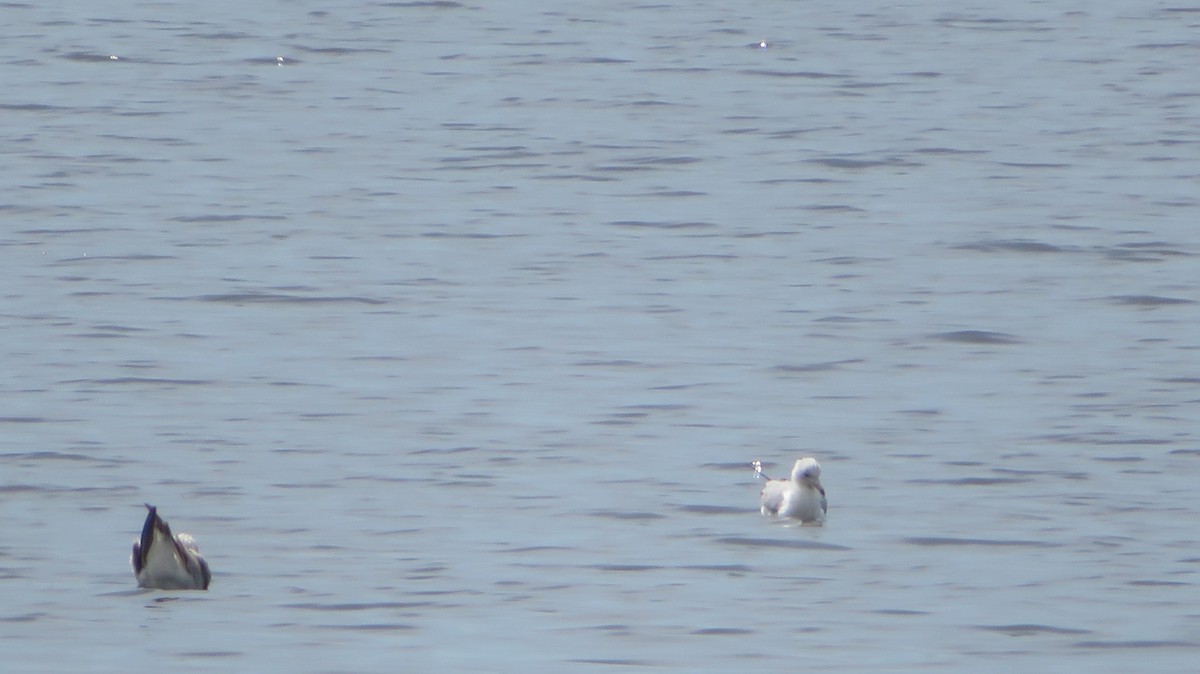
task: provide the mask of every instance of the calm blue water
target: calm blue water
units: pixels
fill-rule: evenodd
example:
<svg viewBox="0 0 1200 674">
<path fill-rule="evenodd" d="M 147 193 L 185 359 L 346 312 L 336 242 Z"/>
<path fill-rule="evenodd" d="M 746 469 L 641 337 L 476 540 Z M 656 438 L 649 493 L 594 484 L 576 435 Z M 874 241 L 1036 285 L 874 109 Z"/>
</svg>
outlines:
<svg viewBox="0 0 1200 674">
<path fill-rule="evenodd" d="M 599 672 L 636 671 L 743 672 L 806 668 L 831 672 L 1194 672 L 1200 649 L 1200 535 L 1196 534 L 1200 393 L 1200 90 L 1196 78 L 1200 11 L 1183 3 L 910 3 L 895 4 L 729 3 L 206 3 L 10 3 L 2 6 L 0 133 L 0 386 L 0 671 Z M 215 573 L 208 593 L 137 591 L 127 560 L 147 502 L 198 540 Z M 752 458 L 779 474 L 802 454 L 821 459 L 831 512 L 825 528 L 787 526 L 758 516 Z"/>
</svg>

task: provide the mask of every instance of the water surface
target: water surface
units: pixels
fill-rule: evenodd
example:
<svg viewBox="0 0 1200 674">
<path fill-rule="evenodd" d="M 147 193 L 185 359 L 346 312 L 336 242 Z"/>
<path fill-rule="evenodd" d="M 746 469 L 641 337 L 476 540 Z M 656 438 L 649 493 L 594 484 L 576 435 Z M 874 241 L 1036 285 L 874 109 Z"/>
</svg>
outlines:
<svg viewBox="0 0 1200 674">
<path fill-rule="evenodd" d="M 4 671 L 129 671 L 165 665 L 176 671 L 761 671 L 805 666 L 826 671 L 1193 671 L 1199 639 L 1195 484 L 1200 458 L 1195 425 L 1200 377 L 1195 10 L 1161 3 L 958 5 L 921 1 L 851 8 L 810 3 L 485 5 L 445 2 L 193 6 L 147 2 L 4 6 L 0 184 L 0 344 L 6 366 L 0 415 L 0 569 Z M 198 540 L 215 573 L 208 593 L 137 591 L 127 561 L 146 501 Z M 751 459 L 780 474 L 801 454 L 819 457 L 831 505 L 827 527 L 796 527 L 759 517 Z"/>
</svg>

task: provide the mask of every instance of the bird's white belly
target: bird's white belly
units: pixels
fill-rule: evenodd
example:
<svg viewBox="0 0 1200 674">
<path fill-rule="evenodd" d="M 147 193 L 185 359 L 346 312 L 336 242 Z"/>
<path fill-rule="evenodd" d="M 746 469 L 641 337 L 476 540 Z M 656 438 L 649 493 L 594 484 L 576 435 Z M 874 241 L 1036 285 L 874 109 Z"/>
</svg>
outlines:
<svg viewBox="0 0 1200 674">
<path fill-rule="evenodd" d="M 779 515 L 807 521 L 819 521 L 824 519 L 825 514 L 820 493 L 815 490 L 796 487 L 786 491 L 779 511 Z"/>
<path fill-rule="evenodd" d="M 195 582 L 185 565 L 176 552 L 174 542 L 155 532 L 153 543 L 150 548 L 145 565 L 138 577 L 138 586 L 164 589 L 193 589 Z"/>
</svg>

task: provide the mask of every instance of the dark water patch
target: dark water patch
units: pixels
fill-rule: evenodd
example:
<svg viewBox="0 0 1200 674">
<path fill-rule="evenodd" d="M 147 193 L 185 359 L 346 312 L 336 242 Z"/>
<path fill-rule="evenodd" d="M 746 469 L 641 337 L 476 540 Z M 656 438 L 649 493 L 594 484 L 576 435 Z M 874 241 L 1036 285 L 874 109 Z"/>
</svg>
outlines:
<svg viewBox="0 0 1200 674">
<path fill-rule="evenodd" d="M 177 386 L 206 385 L 214 384 L 213 380 L 202 380 L 132 377 L 120 377 L 114 378 L 87 380 L 71 380 L 63 382 L 72 384 L 85 383 L 103 385 L 154 385 Z"/>
<path fill-rule="evenodd" d="M 209 214 L 211 215 L 189 216 L 177 216 L 170 219 L 169 221 L 185 223 L 218 223 L 237 222 L 247 220 L 284 220 L 286 216 L 281 216 L 257 214 L 240 215 L 230 214 Z"/>
<path fill-rule="evenodd" d="M 211 651 L 189 651 L 181 652 L 178 654 L 184 657 L 209 658 L 238 657 L 245 655 L 243 651 L 220 651 L 215 650 Z"/>
<path fill-rule="evenodd" d="M 689 634 L 701 636 L 742 636 L 755 633 L 752 630 L 741 628 L 715 627 L 713 628 L 703 628 L 694 630 Z"/>
<path fill-rule="evenodd" d="M 1107 256 L 1119 259 L 1130 257 L 1138 259 L 1148 259 L 1157 260 L 1166 257 L 1194 256 L 1194 254 L 1182 249 L 1177 245 L 1164 241 L 1147 241 L 1145 242 L 1131 242 L 1118 245 L 1114 247 L 1101 249 Z M 1146 255 L 1152 255 L 1158 257 L 1147 258 Z"/>
<path fill-rule="evenodd" d="M 905 481 L 910 484 L 952 485 L 950 486 L 988 486 L 1014 484 L 1026 483 L 1032 481 L 1026 478 L 984 477 L 966 477 L 964 478 L 942 479 L 917 479 Z"/>
<path fill-rule="evenodd" d="M 308 53 L 326 55 L 349 55 L 367 53 L 390 53 L 389 50 L 374 48 L 327 47 L 308 47 L 299 45 L 294 48 L 298 51 Z M 286 60 L 290 62 L 291 58 Z"/>
<path fill-rule="evenodd" d="M 853 265 L 865 263 L 873 263 L 885 261 L 883 258 L 869 258 L 849 256 L 838 256 L 827 258 L 820 258 L 813 261 L 820 263 L 838 265 Z"/>
<path fill-rule="evenodd" d="M 35 622 L 45 617 L 48 617 L 48 614 L 41 612 L 34 612 L 25 614 L 6 616 L 0 616 L 0 622 L 9 623 L 18 623 Z"/>
<path fill-rule="evenodd" d="M 566 662 L 582 664 L 627 667 L 653 667 L 658 666 L 658 663 L 649 660 L 627 659 L 603 658 L 578 658 L 565 660 Z"/>
<path fill-rule="evenodd" d="M 1172 377 L 1170 378 L 1163 378 L 1158 380 L 1165 383 L 1189 385 L 1196 385 L 1200 384 L 1200 377 Z"/>
<path fill-rule="evenodd" d="M 1180 455 L 1193 456 L 1200 457 L 1200 448 L 1196 448 L 1194 449 L 1190 448 L 1188 449 L 1181 449 L 1171 450 L 1168 454 L 1175 455 Z"/>
<path fill-rule="evenodd" d="M 601 571 L 618 572 L 639 572 L 660 570 L 665 568 L 659 565 L 621 564 L 596 564 L 585 567 Z"/>
<path fill-rule="evenodd" d="M 1121 295 L 1117 296 L 1111 296 L 1106 299 L 1116 304 L 1133 306 L 1150 307 L 1185 304 L 1193 304 L 1196 300 L 1181 298 L 1177 298 L 1149 295 Z"/>
<path fill-rule="evenodd" d="M 1135 45 L 1133 48 L 1138 49 L 1155 49 L 1194 48 L 1196 43 L 1190 42 L 1169 42 L 1167 43 L 1147 43 Z"/>
<path fill-rule="evenodd" d="M 927 148 L 919 148 L 912 151 L 917 154 L 926 154 L 942 156 L 949 155 L 978 155 L 988 153 L 984 150 L 966 150 L 954 148 L 942 147 L 929 147 Z"/>
<path fill-rule="evenodd" d="M 433 606 L 432 602 L 380 602 L 358 603 L 324 603 L 308 602 L 304 603 L 283 604 L 283 608 L 320 611 L 335 611 L 339 612 L 346 611 L 389 610 L 397 609 L 403 610 Z"/>
<path fill-rule="evenodd" d="M 1008 474 L 1026 476 L 1031 476 L 1031 478 L 1043 478 L 1052 477 L 1057 479 L 1076 480 L 1083 480 L 1088 479 L 1088 473 L 1077 471 L 1045 470 L 1026 470 L 1002 468 L 997 468 L 993 472 L 1004 474 Z"/>
<path fill-rule="evenodd" d="M 461 3 L 448 0 L 420 0 L 409 2 L 393 2 L 383 3 L 379 6 L 385 7 L 404 8 L 454 9 L 465 7 Z"/>
<path fill-rule="evenodd" d="M 754 571 L 751 567 L 739 564 L 716 564 L 712 565 L 684 565 L 677 568 L 695 571 L 703 571 L 734 574 L 748 574 Z"/>
<path fill-rule="evenodd" d="M 534 154 L 529 151 L 525 145 L 482 145 L 478 146 L 469 146 L 462 149 L 482 153 L 497 153 L 501 155 L 512 153 L 513 155 L 528 156 Z"/>
<path fill-rule="evenodd" d="M 154 299 L 181 301 L 197 301 L 238 305 L 251 304 L 324 304 L 355 303 L 373 305 L 387 304 L 386 300 L 363 297 L 345 296 L 306 296 L 276 293 L 262 293 L 248 292 L 240 293 L 212 294 L 195 296 L 159 297 Z"/>
<path fill-rule="evenodd" d="M 336 418 L 354 416 L 352 413 L 346 412 L 311 412 L 309 413 L 302 413 L 298 415 L 298 418 L 306 420 L 318 420 L 330 418 Z"/>
<path fill-rule="evenodd" d="M 148 329 L 127 326 L 103 324 L 101 325 L 97 325 L 92 329 L 107 331 L 125 333 L 144 332 Z M 143 364 L 139 364 L 136 366 L 146 366 Z"/>
<path fill-rule="evenodd" d="M 632 60 L 612 57 L 576 57 L 567 59 L 566 62 L 589 65 L 615 65 L 632 63 Z M 668 104 L 664 102 L 655 102 L 659 104 Z"/>
<path fill-rule="evenodd" d="M 1075 250 L 1043 242 L 1021 239 L 1011 240 L 990 240 L 956 246 L 952 248 L 962 250 L 971 250 L 983 252 L 1049 253 L 1057 253 L 1078 252 Z"/>
<path fill-rule="evenodd" d="M 831 361 L 794 365 L 781 365 L 773 366 L 769 369 L 776 372 L 795 373 L 822 372 L 837 370 L 843 365 L 860 363 L 865 362 L 861 359 L 846 359 L 848 360 Z"/>
<path fill-rule="evenodd" d="M 698 221 L 653 221 L 623 220 L 621 221 L 613 221 L 608 224 L 615 226 L 629 228 L 642 228 L 676 230 L 679 229 L 708 229 L 718 227 L 713 223 Z"/>
<path fill-rule="evenodd" d="M 86 228 L 67 228 L 55 229 L 43 228 L 20 230 L 16 231 L 19 234 L 34 235 L 47 235 L 58 236 L 79 234 L 115 232 L 120 230 L 112 228 L 94 227 Z"/>
<path fill-rule="evenodd" d="M 932 334 L 931 338 L 952 342 L 970 344 L 999 345 L 1009 345 L 1021 343 L 1019 339 L 1012 335 L 1006 333 L 978 330 L 962 330 Z"/>
<path fill-rule="evenodd" d="M 39 462 L 50 461 L 83 462 L 102 463 L 108 464 L 122 463 L 121 460 L 105 457 L 100 457 L 81 454 L 47 450 L 43 451 L 23 452 L 0 454 L 0 460 L 27 461 L 35 461 Z"/>
<path fill-rule="evenodd" d="M 19 104 L 7 103 L 0 103 L 0 111 L 25 112 L 63 112 L 71 109 L 66 107 L 41 104 L 23 103 Z"/>
<path fill-rule="evenodd" d="M 952 15 L 936 19 L 935 23 L 949 27 L 966 28 L 993 31 L 1027 31 L 1031 30 L 1048 31 L 1054 29 L 1044 21 L 1036 20 L 1010 19 L 991 17 L 971 17 L 960 15 Z"/>
<path fill-rule="evenodd" d="M 495 486 L 494 482 L 484 479 L 460 479 L 456 480 L 444 480 L 436 482 L 435 484 L 442 487 L 451 488 L 490 488 Z"/>
<path fill-rule="evenodd" d="M 1098 456 L 1091 458 L 1096 461 L 1124 463 L 1141 462 L 1145 460 L 1143 457 L 1137 456 Z"/>
<path fill-rule="evenodd" d="M 627 418 L 621 418 L 617 418 L 603 419 L 590 422 L 593 425 L 620 426 L 629 426 L 635 424 L 634 420 Z"/>
<path fill-rule="evenodd" d="M 623 511 L 601 510 L 590 513 L 590 516 L 594 517 L 618 520 L 629 520 L 631 521 L 644 520 L 665 519 L 665 516 L 657 513 L 640 511 Z"/>
<path fill-rule="evenodd" d="M 258 36 L 243 32 L 221 31 L 223 32 L 203 33 L 187 32 L 179 34 L 182 37 L 194 38 L 203 40 L 226 41 L 240 40 L 259 39 Z"/>
<path fill-rule="evenodd" d="M 56 260 L 52 263 L 56 265 L 63 264 L 72 264 L 81 262 L 126 261 L 154 261 L 178 259 L 174 256 L 143 254 L 133 254 L 129 255 L 99 256 L 87 255 Z"/>
<path fill-rule="evenodd" d="M 460 163 L 454 166 L 446 167 L 442 170 L 469 171 L 493 171 L 511 169 L 542 169 L 547 168 L 550 164 L 533 162 L 509 162 L 467 163 L 479 161 L 480 157 L 466 157 L 458 160 Z M 511 189 L 506 187 L 497 187 L 497 189 Z M 446 163 L 452 160 L 441 160 Z"/>
<path fill-rule="evenodd" d="M 435 239 L 452 239 L 485 240 L 512 238 L 520 238 L 525 235 L 519 234 L 503 234 L 483 232 L 455 232 L 427 231 L 420 234 L 421 237 Z M 534 267 L 522 269 L 531 269 L 538 270 Z"/>
<path fill-rule="evenodd" d="M 679 66 L 675 67 L 657 67 L 639 68 L 638 73 L 664 73 L 687 74 L 708 73 L 713 72 L 712 68 L 700 66 Z"/>
<path fill-rule="evenodd" d="M 1047 548 L 1060 547 L 1059 544 L 1040 541 L 1016 539 L 992 539 L 970 538 L 938 537 L 908 537 L 901 540 L 906 543 L 924 547 L 970 547 L 974 546 L 991 547 L 1014 547 Z"/>
<path fill-rule="evenodd" d="M 619 409 L 626 409 L 653 412 L 667 412 L 687 410 L 692 408 L 693 406 L 689 404 L 635 404 L 623 406 Z"/>
<path fill-rule="evenodd" d="M 623 624 L 603 624 L 589 627 L 588 629 L 612 633 L 631 634 L 632 631 L 629 625 Z"/>
<path fill-rule="evenodd" d="M 532 179 L 539 180 L 568 181 L 599 182 L 615 182 L 619 178 L 608 176 L 604 176 L 589 174 L 565 173 L 555 173 L 536 176 Z"/>
<path fill-rule="evenodd" d="M 713 386 L 713 384 L 705 382 L 699 382 L 701 383 L 679 384 L 673 384 L 649 387 L 647 390 L 656 391 L 673 391 L 686 390 L 696 388 L 707 388 Z"/>
<path fill-rule="evenodd" d="M 195 144 L 191 141 L 182 138 L 170 136 L 125 135 L 123 134 L 103 134 L 104 138 L 125 142 L 145 142 L 156 143 L 178 147 L 189 147 Z"/>
<path fill-rule="evenodd" d="M 997 162 L 999 165 L 1009 167 L 1027 169 L 1059 169 L 1070 168 L 1072 164 L 1054 163 L 1034 163 L 1012 162 Z"/>
<path fill-rule="evenodd" d="M 53 494 L 68 494 L 83 495 L 106 494 L 131 494 L 141 489 L 130 485 L 107 487 L 80 487 L 67 485 L 27 484 L 9 484 L 0 486 L 0 494 L 36 493 Z M 98 462 L 111 463 L 126 463 L 118 460 L 94 460 Z M 89 495 L 88 499 L 95 498 Z"/>
<path fill-rule="evenodd" d="M 539 545 L 537 546 L 528 546 L 499 551 L 503 553 L 526 554 L 540 552 L 561 552 L 573 550 L 573 548 L 564 546 Z"/>
<path fill-rule="evenodd" d="M 598 165 L 593 168 L 593 171 L 598 172 L 610 172 L 614 173 L 619 172 L 644 172 L 654 170 L 653 167 L 643 166 L 619 165 Z"/>
<path fill-rule="evenodd" d="M 1030 636 L 1040 634 L 1069 635 L 1078 635 L 1091 634 L 1091 630 L 1068 628 L 1038 624 L 1011 624 L 1009 625 L 974 625 L 976 629 L 1003 633 L 1012 636 Z"/>
<path fill-rule="evenodd" d="M 50 493 L 60 490 L 40 485 L 16 484 L 0 484 L 0 494 L 12 494 L 35 493 L 45 492 Z"/>
<path fill-rule="evenodd" d="M 577 361 L 572 365 L 583 367 L 639 367 L 645 364 L 638 361 L 617 359 L 615 360 L 593 360 Z"/>
<path fill-rule="evenodd" d="M 458 446 L 456 447 L 434 448 L 426 448 L 413 451 L 409 453 L 415 455 L 432 454 L 455 454 L 476 451 L 480 448 L 473 446 Z"/>
<path fill-rule="evenodd" d="M 929 611 L 925 611 L 906 609 L 878 609 L 873 612 L 886 615 L 913 616 L 928 615 Z"/>
<path fill-rule="evenodd" d="M 43 417 L 0 417 L 0 423 L 18 423 L 22 424 L 31 423 L 46 423 L 52 420 Z"/>
<path fill-rule="evenodd" d="M 715 540 L 720 543 L 744 547 L 765 548 L 775 548 L 805 550 L 818 550 L 841 551 L 851 550 L 851 547 L 808 540 L 793 539 L 789 540 L 747 537 L 723 537 Z"/>
<path fill-rule="evenodd" d="M 615 411 L 610 416 L 614 417 L 614 419 L 645 419 L 651 414 L 646 411 L 636 410 L 638 411 Z"/>
<path fill-rule="evenodd" d="M 1084 641 L 1075 643 L 1073 647 L 1089 649 L 1145 649 L 1178 648 L 1192 649 L 1198 645 L 1194 642 L 1171 640 L 1128 640 L 1124 641 L 1112 640 L 1098 641 Z"/>
<path fill-rule="evenodd" d="M 1037 436 L 1038 439 L 1067 444 L 1120 445 L 1162 445 L 1171 444 L 1173 440 L 1149 438 L 1114 438 L 1115 433 L 1098 432 L 1091 434 L 1056 434 Z"/>
<path fill-rule="evenodd" d="M 680 511 L 684 512 L 709 515 L 722 514 L 743 514 L 750 512 L 745 508 L 740 508 L 728 506 L 721 506 L 697 504 L 699 505 L 686 505 L 679 507 Z M 741 470 L 740 463 L 739 470 Z"/>
<path fill-rule="evenodd" d="M 756 184 L 767 185 L 783 185 L 806 184 L 820 185 L 831 184 L 839 181 L 826 177 L 808 177 L 802 178 L 790 177 L 788 178 L 771 178 L 758 180 Z M 865 209 L 845 204 L 814 204 L 801 207 L 805 210 L 821 212 L 826 211 L 854 213 L 865 212 Z"/>
<path fill-rule="evenodd" d="M 687 260 L 707 259 L 718 260 L 732 260 L 739 259 L 739 255 L 723 254 L 692 254 L 690 255 L 672 255 L 652 256 L 643 258 L 648 261 L 664 261 Z"/>
<path fill-rule="evenodd" d="M 1193 584 L 1192 583 L 1177 581 L 1149 580 L 1135 580 L 1128 582 L 1128 585 L 1138 587 L 1167 587 L 1190 586 Z"/>
<path fill-rule="evenodd" d="M 634 108 L 650 108 L 674 106 L 678 106 L 678 104 L 670 101 L 665 101 L 660 98 L 638 98 L 638 101 L 630 101 L 623 103 L 618 103 L 618 106 L 626 106 Z"/>
<path fill-rule="evenodd" d="M 271 448 L 269 452 L 280 454 L 307 456 L 323 455 L 327 450 L 323 448 L 309 448 L 287 447 Z"/>
<path fill-rule="evenodd" d="M 624 160 L 632 164 L 649 165 L 681 166 L 701 162 L 702 160 L 697 157 L 683 155 L 685 156 L 653 156 L 632 158 Z"/>
<path fill-rule="evenodd" d="M 417 629 L 415 625 L 396 623 L 365 623 L 363 624 L 341 625 L 334 624 L 320 625 L 320 627 L 329 629 L 364 631 L 408 631 Z"/>
<path fill-rule="evenodd" d="M 778 78 L 815 79 L 828 79 L 844 77 L 843 75 L 816 71 L 795 71 L 773 70 L 757 69 L 759 70 L 744 70 L 740 73 L 744 75 Z"/>
<path fill-rule="evenodd" d="M 854 159 L 846 157 L 827 157 L 803 160 L 806 162 L 830 168 L 848 170 L 859 170 L 883 167 L 914 167 L 920 165 L 913 162 L 902 161 L 896 158 L 876 159 Z"/>
</svg>

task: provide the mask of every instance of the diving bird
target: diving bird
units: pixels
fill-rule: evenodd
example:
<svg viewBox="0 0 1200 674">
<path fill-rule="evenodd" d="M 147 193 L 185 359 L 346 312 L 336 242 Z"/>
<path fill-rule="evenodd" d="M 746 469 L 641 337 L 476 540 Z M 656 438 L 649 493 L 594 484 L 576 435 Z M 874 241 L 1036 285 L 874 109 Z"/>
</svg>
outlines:
<svg viewBox="0 0 1200 674">
<path fill-rule="evenodd" d="M 755 476 L 763 478 L 766 482 L 761 492 L 760 510 L 763 515 L 774 515 L 796 519 L 803 523 L 824 523 L 827 510 L 827 501 L 825 491 L 820 482 L 821 467 L 813 457 L 805 457 L 796 461 L 789 479 L 772 480 L 763 473 L 761 461 L 755 460 L 752 464 L 755 470 Z"/>
<path fill-rule="evenodd" d="M 148 511 L 140 539 L 133 543 L 131 562 L 139 587 L 161 589 L 184 589 L 207 590 L 210 583 L 211 576 L 208 564 L 201 555 L 194 539 L 186 533 L 173 535 L 167 523 L 158 516 L 156 507 L 146 504 Z"/>
</svg>

